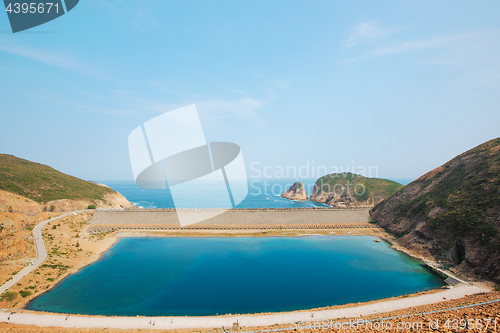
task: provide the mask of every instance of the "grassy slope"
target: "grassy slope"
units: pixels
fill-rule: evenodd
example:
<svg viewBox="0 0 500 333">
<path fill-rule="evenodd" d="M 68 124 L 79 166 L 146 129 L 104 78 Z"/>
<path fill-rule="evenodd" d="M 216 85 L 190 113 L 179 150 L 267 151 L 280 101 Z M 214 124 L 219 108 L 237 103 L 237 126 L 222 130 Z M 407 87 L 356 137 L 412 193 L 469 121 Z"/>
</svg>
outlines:
<svg viewBox="0 0 500 333">
<path fill-rule="evenodd" d="M 385 196 L 387 197 L 393 194 L 398 190 L 404 186 L 394 181 L 384 179 L 364 177 L 360 175 L 347 172 L 348 173 L 336 173 L 327 175 L 320 178 L 316 181 L 315 186 L 318 188 L 322 188 L 323 192 L 329 192 L 336 188 L 335 186 L 339 184 L 347 187 L 349 183 L 350 193 L 359 201 L 363 201 L 375 196 Z M 364 186 L 365 191 L 363 192 L 361 187 L 355 188 L 358 184 Z"/>
<path fill-rule="evenodd" d="M 465 248 L 465 253 L 460 254 L 455 263 L 459 263 L 464 259 L 476 273 L 500 282 L 500 138 L 496 138 L 476 147 L 456 157 L 442 166 L 431 171 L 408 185 L 372 209 L 371 218 L 376 220 L 378 225 L 402 237 L 401 241 L 405 246 L 416 249 L 425 249 L 434 255 L 448 260 L 459 243 Z"/>
<path fill-rule="evenodd" d="M 0 154 L 0 189 L 12 192 L 27 197 L 36 201 L 45 203 L 52 200 L 63 199 L 74 199 L 101 200 L 102 196 L 105 192 L 114 193 L 112 189 L 97 185 L 60 172 L 48 166 L 18 158 L 12 155 Z"/>
<path fill-rule="evenodd" d="M 415 181 L 423 188 L 430 187 L 434 181 L 435 184 L 430 191 L 412 200 L 403 202 L 396 206 L 396 215 L 412 218 L 424 217 L 429 219 L 428 213 L 434 208 L 439 207 L 446 211 L 430 219 L 430 226 L 434 231 L 445 230 L 455 237 L 461 237 L 473 234 L 478 234 L 484 244 L 488 243 L 492 237 L 496 236 L 498 231 L 486 216 L 488 210 L 500 207 L 500 138 L 490 141 L 462 154 L 440 167 L 429 177 L 421 177 Z"/>
</svg>

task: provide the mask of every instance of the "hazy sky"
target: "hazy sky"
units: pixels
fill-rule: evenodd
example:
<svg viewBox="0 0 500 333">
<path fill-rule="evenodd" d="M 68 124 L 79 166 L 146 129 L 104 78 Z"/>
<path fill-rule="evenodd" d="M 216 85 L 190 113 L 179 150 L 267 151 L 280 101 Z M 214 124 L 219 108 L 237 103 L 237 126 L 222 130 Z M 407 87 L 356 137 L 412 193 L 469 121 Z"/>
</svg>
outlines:
<svg viewBox="0 0 500 333">
<path fill-rule="evenodd" d="M 0 152 L 47 164 L 61 171 L 84 179 L 105 180 L 133 180 L 126 142 L 131 131 L 144 122 L 162 113 L 194 103 L 198 109 L 207 141 L 228 141 L 240 144 L 250 177 L 268 166 L 268 175 L 282 167 L 321 166 L 360 170 L 376 167 L 380 178 L 417 177 L 459 154 L 500 134 L 500 1 L 284 1 L 165 1 L 82 0 L 71 12 L 51 22 L 24 32 L 12 34 L 6 13 L 0 13 Z"/>
</svg>

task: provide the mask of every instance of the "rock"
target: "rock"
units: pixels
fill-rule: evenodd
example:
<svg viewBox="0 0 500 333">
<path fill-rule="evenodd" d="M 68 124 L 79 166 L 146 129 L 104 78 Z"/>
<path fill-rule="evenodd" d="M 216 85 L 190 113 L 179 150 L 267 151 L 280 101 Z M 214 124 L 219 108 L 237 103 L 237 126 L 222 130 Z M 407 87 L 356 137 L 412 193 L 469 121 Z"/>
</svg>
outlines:
<svg viewBox="0 0 500 333">
<path fill-rule="evenodd" d="M 306 192 L 304 185 L 300 182 L 297 181 L 286 191 L 281 195 L 282 198 L 291 199 L 289 200 L 307 201 L 308 198 Z"/>
</svg>

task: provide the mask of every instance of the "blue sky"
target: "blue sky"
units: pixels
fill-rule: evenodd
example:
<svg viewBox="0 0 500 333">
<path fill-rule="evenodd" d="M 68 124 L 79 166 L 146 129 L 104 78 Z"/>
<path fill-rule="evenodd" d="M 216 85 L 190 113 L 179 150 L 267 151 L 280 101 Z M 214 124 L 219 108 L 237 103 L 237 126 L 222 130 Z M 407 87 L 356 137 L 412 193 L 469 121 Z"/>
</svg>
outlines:
<svg viewBox="0 0 500 333">
<path fill-rule="evenodd" d="M 162 1 L 82 0 L 71 12 L 51 22 L 24 32 L 12 34 L 6 13 L 0 13 L 0 152 L 47 164 L 61 171 L 84 179 L 105 180 L 133 180 L 126 139 L 133 129 L 157 115 L 193 103 L 197 106 L 207 141 L 228 141 L 240 144 L 250 177 L 267 166 L 270 175 L 279 167 L 324 166 L 340 169 L 377 167 L 377 176 L 385 178 L 416 178 L 463 152 L 500 134 L 500 1 L 486 1 Z"/>
</svg>

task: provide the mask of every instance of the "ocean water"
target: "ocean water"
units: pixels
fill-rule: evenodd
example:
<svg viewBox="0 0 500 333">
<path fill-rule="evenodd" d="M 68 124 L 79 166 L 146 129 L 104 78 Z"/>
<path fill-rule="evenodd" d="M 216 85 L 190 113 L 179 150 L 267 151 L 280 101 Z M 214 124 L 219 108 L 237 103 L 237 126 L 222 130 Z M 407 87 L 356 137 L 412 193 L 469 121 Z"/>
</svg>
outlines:
<svg viewBox="0 0 500 333">
<path fill-rule="evenodd" d="M 52 289 L 34 299 L 27 305 L 26 309 L 52 312 L 95 315 L 150 316 L 199 316 L 234 313 L 250 313 L 287 311 L 373 300 L 417 292 L 442 286 L 444 282 L 420 263 L 392 249 L 385 242 L 375 243 L 372 236 L 308 236 L 307 237 L 209 238 L 122 238 L 96 262 L 67 277 Z"/>
<path fill-rule="evenodd" d="M 142 208 L 223 208 L 223 202 L 218 201 L 216 194 L 214 197 L 213 192 L 221 191 L 227 191 L 226 188 L 222 189 L 216 184 L 212 182 L 207 182 L 200 185 L 198 182 L 195 186 L 188 183 L 182 184 L 181 191 L 177 191 L 183 198 L 187 198 L 190 200 L 183 200 L 185 204 L 175 206 L 169 189 L 165 190 L 156 190 L 144 189 L 137 186 L 134 181 L 98 181 L 112 188 L 122 194 L 132 203 Z M 288 179 L 253 179 L 248 181 L 248 196 L 236 207 L 240 208 L 284 208 L 317 207 L 328 207 L 326 205 L 309 201 L 295 201 L 282 198 L 279 196 L 290 187 L 296 180 Z M 301 181 L 304 185 L 309 196 L 312 191 L 316 179 L 306 179 Z"/>
<path fill-rule="evenodd" d="M 226 188 L 220 188 L 220 185 L 213 182 L 198 183 L 195 185 L 188 183 L 182 184 L 176 193 L 182 200 L 183 204 L 175 206 L 170 190 L 156 190 L 144 189 L 137 186 L 134 181 L 97 181 L 108 186 L 109 186 L 123 195 L 132 203 L 142 208 L 224 208 L 224 202 L 218 200 L 218 196 L 213 194 L 219 191 L 226 192 Z M 290 208 L 313 207 L 326 207 L 326 205 L 309 201 L 295 201 L 281 198 L 280 195 L 290 187 L 297 180 L 293 179 L 250 179 L 248 182 L 248 196 L 236 207 L 240 208 Z M 304 184 L 308 197 L 311 194 L 314 184 L 317 179 L 301 179 L 300 181 Z M 393 180 L 405 185 L 414 180 L 410 178 L 398 178 Z"/>
</svg>

